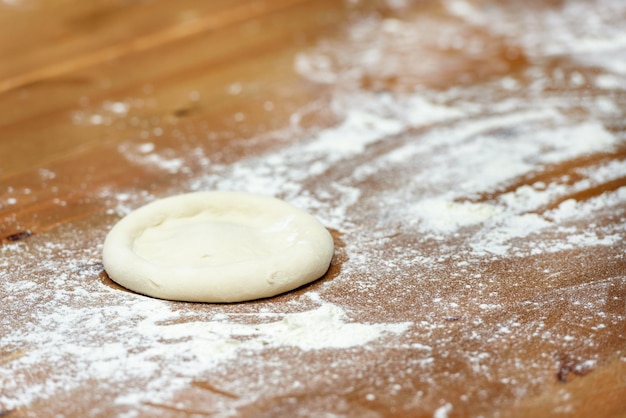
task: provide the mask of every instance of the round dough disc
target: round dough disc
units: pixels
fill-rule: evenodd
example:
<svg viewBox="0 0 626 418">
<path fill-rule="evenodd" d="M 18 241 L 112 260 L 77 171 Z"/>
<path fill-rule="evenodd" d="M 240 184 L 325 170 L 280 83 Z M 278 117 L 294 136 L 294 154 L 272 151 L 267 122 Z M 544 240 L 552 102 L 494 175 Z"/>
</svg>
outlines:
<svg viewBox="0 0 626 418">
<path fill-rule="evenodd" d="M 328 269 L 333 253 L 333 239 L 324 226 L 312 216 L 279 199 L 238 192 L 196 192 L 171 197 L 155 201 L 131 213 L 119 221 L 107 235 L 103 250 L 103 265 L 110 278 L 121 285 L 136 292 L 163 299 L 200 302 L 235 302 L 269 297 L 294 289 L 321 277 Z"/>
</svg>

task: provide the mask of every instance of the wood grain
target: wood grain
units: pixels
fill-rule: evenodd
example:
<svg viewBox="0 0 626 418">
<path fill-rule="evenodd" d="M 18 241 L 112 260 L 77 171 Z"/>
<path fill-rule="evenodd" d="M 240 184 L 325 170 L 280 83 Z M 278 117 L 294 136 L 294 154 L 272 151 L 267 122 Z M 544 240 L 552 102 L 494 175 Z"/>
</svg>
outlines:
<svg viewBox="0 0 626 418">
<path fill-rule="evenodd" d="M 564 33 L 585 39 L 584 14 L 601 13 L 609 30 L 626 22 L 626 9 L 616 0 L 560 2 L 371 2 L 319 0 L 39 1 L 0 1 L 0 417 L 113 416 L 134 412 L 139 416 L 304 416 L 423 417 L 500 416 L 626 417 L 626 291 L 624 175 L 626 99 L 623 74 L 610 65 L 625 50 L 612 30 L 595 33 L 596 50 L 577 49 L 541 22 L 556 21 Z M 308 286 L 270 300 L 231 305 L 165 304 L 169 319 L 149 324 L 160 327 L 228 318 L 238 324 L 260 326 L 278 315 L 306 312 L 317 307 L 315 297 L 344 310 L 344 323 L 364 325 L 410 323 L 407 331 L 356 347 L 301 350 L 292 346 L 245 349 L 254 334 L 234 338 L 244 349 L 209 368 L 169 369 L 191 359 L 155 353 L 153 381 L 139 376 L 131 363 L 104 377 L 88 370 L 104 366 L 92 358 L 104 344 L 125 346 L 127 357 L 206 336 L 154 341 L 154 348 L 136 345 L 147 317 L 125 311 L 139 305 L 133 295 L 109 280 L 100 263 L 99 248 L 110 226 L 127 212 L 154 199 L 186 191 L 255 180 L 285 182 L 285 187 L 268 187 L 266 193 L 296 200 L 343 222 L 330 226 L 337 249 L 328 275 Z M 420 204 L 442 196 L 454 196 L 446 207 L 494 207 L 515 219 L 536 219 L 551 226 L 507 239 L 508 252 L 479 253 L 476 241 L 496 242 L 503 229 L 481 229 L 481 224 L 458 220 L 452 232 L 425 229 L 418 219 Z M 491 167 L 476 147 L 482 143 L 503 150 L 493 177 L 505 179 L 476 191 L 465 181 Z M 158 399 L 143 399 L 163 376 L 185 383 Z M 37 340 L 37 332 L 54 337 L 56 328 L 68 333 L 67 347 Z M 68 331 L 55 321 L 67 313 L 87 313 Z M 558 53 L 544 50 L 523 25 L 541 32 Z M 589 153 L 559 148 L 562 135 L 589 148 Z M 123 310 L 128 315 L 118 342 L 110 332 Z M 578 204 L 580 217 L 559 218 L 559 209 Z M 533 206 L 520 197 L 530 190 L 545 200 Z M 510 156 L 535 142 L 538 149 L 518 160 Z M 523 166 L 519 175 L 503 176 L 511 160 Z M 427 183 L 423 173 L 436 173 L 441 182 Z M 380 129 L 382 139 L 360 142 Z M 73 370 L 74 355 L 86 370 Z M 567 157 L 550 159 L 557 147 Z M 611 145 L 592 147 L 609 137 Z M 350 120 L 355 113 L 370 121 Z M 351 138 L 364 146 L 350 148 Z M 588 140 L 575 141 L 589 131 Z"/>
</svg>

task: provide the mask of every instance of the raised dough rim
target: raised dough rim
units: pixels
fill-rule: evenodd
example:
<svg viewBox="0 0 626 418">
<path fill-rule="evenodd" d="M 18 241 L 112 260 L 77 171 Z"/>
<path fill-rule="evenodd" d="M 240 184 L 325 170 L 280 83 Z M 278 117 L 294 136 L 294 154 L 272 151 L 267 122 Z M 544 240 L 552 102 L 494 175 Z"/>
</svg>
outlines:
<svg viewBox="0 0 626 418">
<path fill-rule="evenodd" d="M 121 285 L 136 292 L 163 299 L 205 302 L 234 302 L 269 297 L 294 289 L 319 278 L 327 271 L 333 254 L 333 241 L 331 235 L 316 218 L 284 201 L 260 195 L 238 192 L 211 191 L 188 193 L 169 197 L 152 202 L 127 215 L 114 226 L 106 237 L 103 249 L 103 264 L 110 278 Z M 272 256 L 227 265 L 198 267 L 170 266 L 153 264 L 132 250 L 135 237 L 142 231 L 161 222 L 167 215 L 186 216 L 203 210 L 210 205 L 229 207 L 225 204 L 241 206 L 264 206 L 273 212 L 282 212 L 293 217 L 292 227 L 298 231 L 300 238 L 289 248 Z M 184 209 L 180 210 L 181 202 Z"/>
</svg>

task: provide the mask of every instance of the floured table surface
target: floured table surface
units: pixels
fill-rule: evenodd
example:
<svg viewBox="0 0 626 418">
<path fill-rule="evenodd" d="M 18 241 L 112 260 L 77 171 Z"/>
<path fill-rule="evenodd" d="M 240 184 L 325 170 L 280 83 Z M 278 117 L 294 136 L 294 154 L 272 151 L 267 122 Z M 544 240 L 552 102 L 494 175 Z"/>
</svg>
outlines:
<svg viewBox="0 0 626 418">
<path fill-rule="evenodd" d="M 270 416 L 421 417 L 626 416 L 626 3 L 621 0 L 384 2 L 283 0 L 100 2 L 3 0 L 0 11 L 0 417 L 101 416 Z M 109 229 L 126 213 L 157 198 L 199 190 L 235 190 L 279 197 L 318 217 L 333 234 L 336 249 L 330 272 L 315 283 L 278 297 L 241 304 L 195 304 L 157 300 L 129 292 L 110 281 L 101 266 L 102 243 Z"/>
</svg>

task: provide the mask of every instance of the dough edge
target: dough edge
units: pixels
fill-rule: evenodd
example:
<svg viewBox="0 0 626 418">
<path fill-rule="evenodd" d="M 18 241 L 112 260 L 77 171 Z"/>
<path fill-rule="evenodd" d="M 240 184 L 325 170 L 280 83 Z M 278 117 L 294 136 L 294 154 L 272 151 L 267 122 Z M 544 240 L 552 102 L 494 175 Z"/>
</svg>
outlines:
<svg viewBox="0 0 626 418">
<path fill-rule="evenodd" d="M 195 302 L 239 302 L 270 297 L 295 289 L 322 277 L 328 269 L 334 252 L 333 238 L 325 227 L 313 216 L 280 199 L 245 192 L 205 191 L 181 194 L 156 200 L 128 214 L 112 227 L 105 240 L 102 253 L 104 269 L 112 280 L 126 288 L 141 294 L 162 299 Z M 143 258 L 133 251 L 133 240 L 147 228 L 158 224 L 168 217 L 191 216 L 209 205 L 226 210 L 233 207 L 241 209 L 246 207 L 265 215 L 269 212 L 276 214 L 295 217 L 291 228 L 297 228 L 299 235 L 298 240 L 287 250 L 262 258 L 257 258 L 237 263 L 214 266 L 195 267 L 159 265 Z"/>
</svg>

